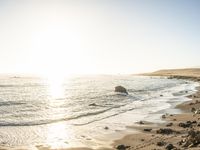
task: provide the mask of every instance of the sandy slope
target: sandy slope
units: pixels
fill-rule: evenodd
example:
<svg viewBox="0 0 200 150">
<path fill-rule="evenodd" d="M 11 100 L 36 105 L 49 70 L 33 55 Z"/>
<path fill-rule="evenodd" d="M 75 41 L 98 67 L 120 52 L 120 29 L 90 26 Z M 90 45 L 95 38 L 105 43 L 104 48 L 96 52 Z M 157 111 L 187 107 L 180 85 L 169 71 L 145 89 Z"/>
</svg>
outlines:
<svg viewBox="0 0 200 150">
<path fill-rule="evenodd" d="M 193 77 L 200 77 L 200 68 L 188 68 L 184 69 L 169 69 L 156 71 L 151 73 L 146 73 L 142 75 L 145 75 L 160 76 L 178 76 Z"/>
</svg>

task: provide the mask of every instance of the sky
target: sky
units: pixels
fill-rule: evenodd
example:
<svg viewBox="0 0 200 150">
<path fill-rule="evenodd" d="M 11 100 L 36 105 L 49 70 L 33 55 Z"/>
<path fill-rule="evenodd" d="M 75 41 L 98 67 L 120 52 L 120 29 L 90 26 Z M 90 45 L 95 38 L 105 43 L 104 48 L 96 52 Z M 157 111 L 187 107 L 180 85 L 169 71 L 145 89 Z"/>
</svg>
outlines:
<svg viewBox="0 0 200 150">
<path fill-rule="evenodd" d="M 193 67 L 200 66 L 200 8 L 200 0 L 53 0 L 0 0 L 0 73 L 21 73 L 48 74 L 118 74 L 128 74 L 153 71 L 160 69 Z"/>
</svg>

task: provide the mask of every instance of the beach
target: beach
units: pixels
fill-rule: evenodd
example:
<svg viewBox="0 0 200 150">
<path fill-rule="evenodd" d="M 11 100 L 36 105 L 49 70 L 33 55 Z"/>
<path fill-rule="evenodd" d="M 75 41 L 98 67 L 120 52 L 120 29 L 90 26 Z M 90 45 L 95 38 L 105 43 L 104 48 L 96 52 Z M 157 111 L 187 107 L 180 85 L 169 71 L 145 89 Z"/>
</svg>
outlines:
<svg viewBox="0 0 200 150">
<path fill-rule="evenodd" d="M 192 108 L 199 109 L 200 107 L 200 87 L 197 87 L 197 92 L 191 95 L 187 96 L 190 100 L 176 106 L 176 109 L 180 109 L 182 113 L 178 114 L 163 114 L 160 119 L 166 122 L 157 124 L 159 123 L 141 121 L 136 124 L 138 125 L 130 126 L 126 127 L 135 129 L 139 131 L 139 133 L 131 134 L 127 135 L 121 139 L 113 141 L 112 148 L 101 148 L 98 150 L 109 150 L 113 149 L 124 150 L 165 150 L 165 149 L 169 150 L 173 149 L 174 150 L 183 149 L 200 150 L 200 136 L 199 132 L 200 126 L 200 114 L 198 113 L 191 112 Z M 189 69 L 190 74 L 186 71 L 180 73 L 180 70 L 172 71 L 163 72 L 149 74 L 147 75 L 154 76 L 167 76 L 170 78 L 175 78 L 191 80 L 198 82 L 199 78 L 199 74 L 196 74 L 199 70 L 193 72 L 193 70 Z M 67 149 L 70 150 L 83 150 L 83 148 L 78 148 L 76 149 Z M 88 148 L 87 150 L 92 150 Z M 169 73 L 170 72 L 170 76 Z"/>
<path fill-rule="evenodd" d="M 199 121 L 200 117 L 199 114 L 195 115 L 191 111 L 192 108 L 199 108 L 200 104 L 199 100 L 200 94 L 199 89 L 198 91 L 195 95 L 194 93 L 195 98 L 193 97 L 191 101 L 182 104 L 177 106 L 177 108 L 182 110 L 185 112 L 181 114 L 170 114 L 164 115 L 166 116 L 161 119 L 166 120 L 166 123 L 162 124 L 157 124 L 151 123 L 149 124 L 143 123 L 137 126 L 133 126 L 133 128 L 136 128 L 142 132 L 138 134 L 127 135 L 122 139 L 116 141 L 113 145 L 116 149 L 120 144 L 123 144 L 131 147 L 128 149 L 140 149 L 144 150 L 149 149 L 164 149 L 170 144 L 171 144 L 178 149 L 182 149 L 186 148 L 193 149 L 198 149 L 200 148 L 198 144 L 196 145 L 192 145 L 192 143 L 189 145 L 183 145 L 187 143 L 186 142 L 182 144 L 178 143 L 185 140 L 188 136 L 188 132 L 192 130 L 197 131 L 199 131 L 200 126 Z M 160 133 L 157 132 L 161 129 L 171 129 L 173 131 L 170 133 L 164 132 L 160 134 Z M 186 124 L 186 127 L 181 127 L 180 124 L 181 123 L 187 124 L 187 122 L 191 122 L 193 123 L 188 123 L 188 127 Z M 148 130 L 144 131 L 146 130 L 144 129 L 150 129 Z"/>
<path fill-rule="evenodd" d="M 128 88 L 129 96 L 116 95 L 112 91 L 103 98 L 107 101 L 101 101 L 103 94 L 98 92 L 94 104 L 94 93 L 89 96 L 86 102 L 80 102 L 89 108 L 88 112 L 70 120 L 65 118 L 59 120 L 54 117 L 51 122 L 43 115 L 44 119 L 41 121 L 34 117 L 32 121 L 27 120 L 29 116 L 24 116 L 23 121 L 13 120 L 9 122 L 1 121 L 1 126 L 0 131 L 2 135 L 1 142 L 1 149 L 35 149 L 44 150 L 55 149 L 78 150 L 90 150 L 94 149 L 101 150 L 109 150 L 113 149 L 126 150 L 143 149 L 141 150 L 152 149 L 165 149 L 168 145 L 178 149 L 187 148 L 194 149 L 198 149 L 198 144 L 192 145 L 186 144 L 188 133 L 192 129 L 196 132 L 199 128 L 200 124 L 199 119 L 199 114 L 194 114 L 191 109 L 198 109 L 200 105 L 200 96 L 198 77 L 185 75 L 180 77 L 173 73 L 169 76 L 164 74 L 155 75 L 151 74 L 139 77 L 129 76 L 106 76 L 99 78 L 93 76 L 93 82 L 95 81 L 98 89 L 103 81 L 112 81 L 117 83 L 108 85 L 106 90 L 110 90 L 115 84 L 125 82 Z M 73 102 L 68 100 L 53 97 L 48 99 L 49 104 L 45 102 L 45 105 L 49 105 L 52 111 L 52 115 L 59 112 L 66 116 L 65 111 L 62 111 L 60 103 L 69 109 L 74 107 L 64 103 Z M 28 103 L 23 101 L 17 102 L 1 103 L 7 107 L 12 104 L 17 109 L 30 113 L 29 107 L 30 103 L 33 102 L 33 106 L 37 104 L 38 107 L 43 107 L 40 102 L 34 101 L 31 99 Z M 2 89 L 10 90 L 16 87 L 21 90 L 27 89 L 27 81 L 30 82 L 30 79 L 19 78 L 15 78 L 12 86 L 7 84 L 2 85 Z M 49 86 L 45 84 L 41 84 L 41 80 L 31 79 L 32 83 L 29 87 L 31 91 L 36 88 L 46 90 Z M 71 87 L 76 87 L 77 81 L 82 82 L 89 83 L 92 77 L 73 80 Z M 85 90 L 82 94 L 94 89 L 83 86 Z M 106 110 L 99 113 L 99 108 Z M 114 107 L 107 110 L 108 106 Z M 93 83 L 86 86 L 94 86 Z M 77 98 L 79 101 L 81 92 Z M 55 112 L 55 106 L 59 110 Z M 46 114 L 46 108 L 44 112 L 39 112 Z M 19 85 L 19 81 L 24 84 Z M 131 88 L 135 88 L 132 93 Z M 75 92 L 82 89 L 78 88 Z M 38 137 L 34 136 L 36 132 Z M 141 89 L 137 88 L 142 85 Z M 141 84 L 142 80 L 145 84 Z M 31 113 L 37 113 L 37 109 L 36 111 Z M 114 99 L 111 101 L 111 96 Z M 21 108 L 21 105 L 26 106 Z M 16 112 L 16 115 L 21 115 Z M 192 88 L 197 87 L 196 90 Z M 74 80 L 76 84 L 74 85 Z M 92 110 L 95 112 L 90 112 Z"/>
<path fill-rule="evenodd" d="M 19 0 L 0 0 L 0 107 L 0 150 L 187 150 L 200 150 L 200 28 L 200 0 L 87 0 Z"/>
<path fill-rule="evenodd" d="M 176 106 L 176 108 L 182 110 L 182 114 L 163 114 L 162 119 L 166 121 L 166 123 L 160 124 L 149 123 L 141 122 L 136 126 L 132 126 L 132 128 L 137 128 L 142 133 L 136 134 L 128 135 L 121 139 L 114 142 L 113 147 L 116 148 L 118 147 L 120 149 L 119 144 L 123 148 L 122 143 L 126 148 L 125 149 L 135 150 L 138 149 L 144 150 L 155 149 L 196 149 L 194 150 L 200 149 L 200 137 L 199 133 L 200 125 L 200 117 L 199 113 L 195 114 L 191 112 L 192 108 L 199 109 L 200 107 L 200 89 L 199 86 L 196 93 L 188 96 L 191 100 Z M 199 73 L 195 73 L 200 69 L 186 69 L 182 70 L 172 70 L 162 71 L 154 73 L 148 75 L 168 76 L 171 78 L 176 78 L 187 79 L 195 81 L 199 81 Z M 189 135 L 193 133 L 195 135 Z"/>
</svg>

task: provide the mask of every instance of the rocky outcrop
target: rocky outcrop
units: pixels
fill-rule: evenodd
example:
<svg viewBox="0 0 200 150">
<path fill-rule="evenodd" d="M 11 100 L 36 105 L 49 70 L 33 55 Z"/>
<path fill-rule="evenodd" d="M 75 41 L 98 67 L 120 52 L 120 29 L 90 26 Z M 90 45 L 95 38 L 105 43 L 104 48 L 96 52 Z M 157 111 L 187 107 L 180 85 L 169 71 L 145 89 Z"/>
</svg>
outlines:
<svg viewBox="0 0 200 150">
<path fill-rule="evenodd" d="M 115 88 L 115 92 L 118 92 L 128 94 L 127 90 L 125 90 L 127 89 L 122 86 L 116 86 Z"/>
</svg>

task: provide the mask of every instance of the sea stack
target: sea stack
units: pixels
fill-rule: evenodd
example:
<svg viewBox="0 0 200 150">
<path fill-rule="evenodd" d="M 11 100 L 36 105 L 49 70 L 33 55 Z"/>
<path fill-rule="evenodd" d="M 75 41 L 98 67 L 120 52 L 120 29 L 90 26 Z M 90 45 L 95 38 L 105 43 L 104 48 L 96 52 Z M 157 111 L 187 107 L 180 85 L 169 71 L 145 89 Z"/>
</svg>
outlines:
<svg viewBox="0 0 200 150">
<path fill-rule="evenodd" d="M 115 92 L 118 92 L 128 94 L 127 90 L 125 90 L 127 89 L 122 86 L 116 86 L 115 88 Z"/>
</svg>

